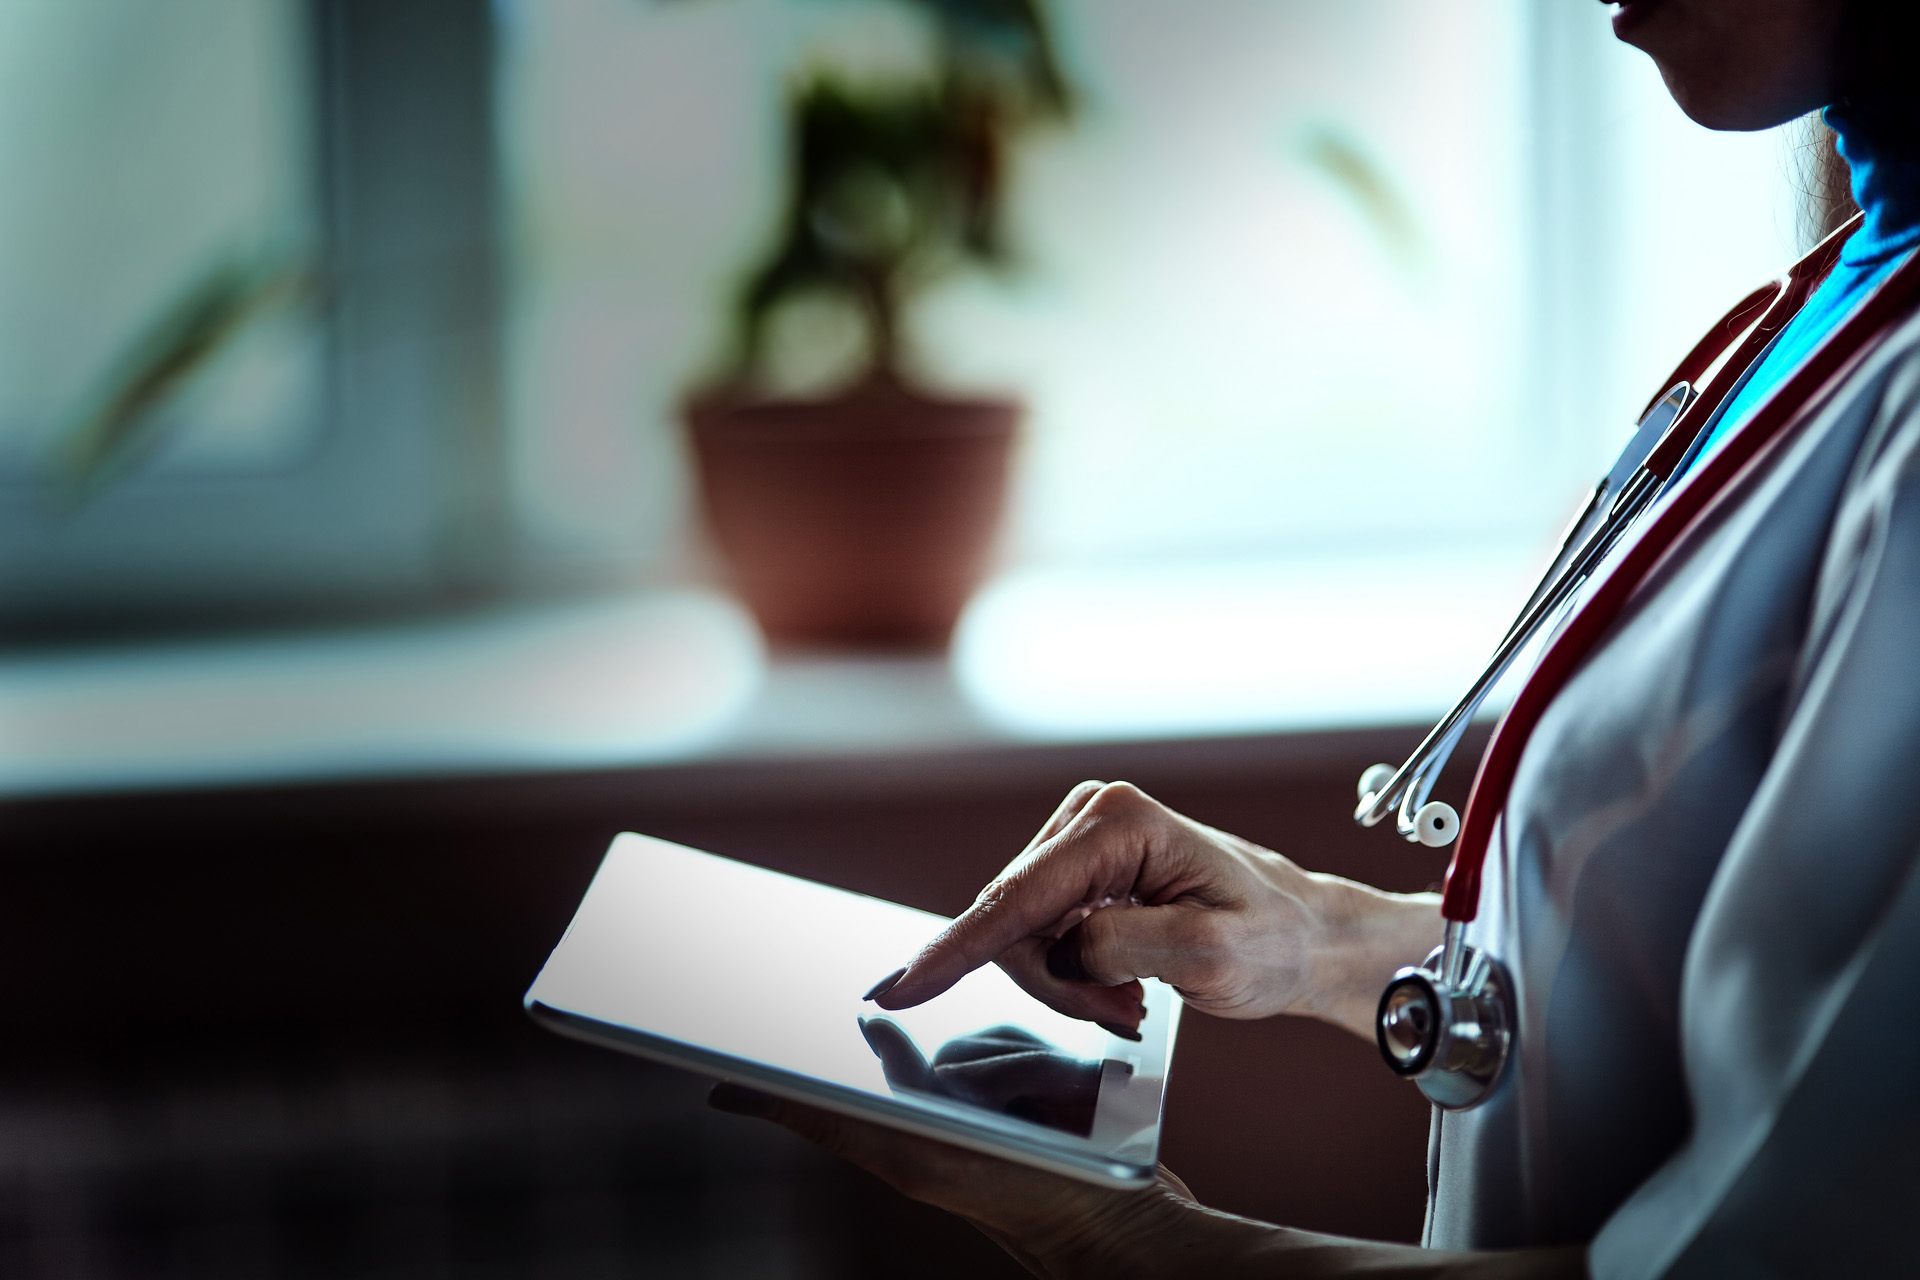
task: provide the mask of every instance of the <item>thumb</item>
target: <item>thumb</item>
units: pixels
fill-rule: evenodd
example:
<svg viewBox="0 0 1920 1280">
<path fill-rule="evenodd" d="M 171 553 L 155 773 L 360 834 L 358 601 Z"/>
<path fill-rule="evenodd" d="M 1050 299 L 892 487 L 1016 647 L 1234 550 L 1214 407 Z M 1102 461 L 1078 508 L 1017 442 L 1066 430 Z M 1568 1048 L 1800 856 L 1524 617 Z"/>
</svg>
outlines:
<svg viewBox="0 0 1920 1280">
<path fill-rule="evenodd" d="M 932 1069 L 910 1037 L 891 1020 L 883 1018 L 862 1018 L 859 1023 L 861 1031 L 869 1046 L 881 1061 L 883 1072 L 890 1086 L 928 1092 L 939 1092 Z"/>
<path fill-rule="evenodd" d="M 1095 911 L 1061 939 L 1060 950 L 1077 936 L 1077 951 L 1057 961 L 1062 968 L 1076 960 L 1084 981 L 1111 987 L 1139 978 L 1155 977 L 1188 995 L 1213 996 L 1228 968 L 1231 953 L 1224 936 L 1226 922 L 1220 909 L 1188 902 L 1154 906 L 1118 904 Z"/>
</svg>

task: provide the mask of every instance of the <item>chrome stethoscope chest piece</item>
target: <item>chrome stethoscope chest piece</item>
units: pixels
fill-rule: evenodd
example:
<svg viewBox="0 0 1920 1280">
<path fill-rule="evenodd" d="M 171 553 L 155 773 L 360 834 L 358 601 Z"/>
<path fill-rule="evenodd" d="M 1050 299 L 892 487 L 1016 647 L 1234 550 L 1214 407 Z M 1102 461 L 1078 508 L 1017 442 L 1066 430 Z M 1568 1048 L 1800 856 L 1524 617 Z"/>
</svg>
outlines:
<svg viewBox="0 0 1920 1280">
<path fill-rule="evenodd" d="M 1446 1110 L 1469 1109 L 1484 1100 L 1501 1079 L 1514 1034 L 1512 984 L 1502 964 L 1484 952 L 1462 944 L 1453 949 L 1437 948 L 1421 967 L 1401 968 L 1382 994 L 1376 1017 L 1376 1040 L 1391 1071 L 1414 1082 L 1434 1104 Z"/>
</svg>

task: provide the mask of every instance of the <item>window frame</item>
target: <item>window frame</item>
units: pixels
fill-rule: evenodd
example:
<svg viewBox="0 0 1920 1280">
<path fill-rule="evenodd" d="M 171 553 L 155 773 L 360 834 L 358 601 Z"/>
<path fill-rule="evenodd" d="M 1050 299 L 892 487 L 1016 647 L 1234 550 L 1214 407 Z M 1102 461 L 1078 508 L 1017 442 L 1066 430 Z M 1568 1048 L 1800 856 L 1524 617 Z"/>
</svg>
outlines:
<svg viewBox="0 0 1920 1280">
<path fill-rule="evenodd" d="M 317 440 L 301 461 L 282 470 L 224 474 L 135 473 L 78 510 L 64 512 L 42 485 L 25 476 L 0 481 L 0 637 L 14 642 L 389 612 L 439 606 L 500 590 L 507 578 L 510 546 L 499 372 L 500 265 L 493 106 L 494 18 L 487 0 L 300 0 L 311 66 L 314 186 L 325 299 L 323 400 Z"/>
</svg>

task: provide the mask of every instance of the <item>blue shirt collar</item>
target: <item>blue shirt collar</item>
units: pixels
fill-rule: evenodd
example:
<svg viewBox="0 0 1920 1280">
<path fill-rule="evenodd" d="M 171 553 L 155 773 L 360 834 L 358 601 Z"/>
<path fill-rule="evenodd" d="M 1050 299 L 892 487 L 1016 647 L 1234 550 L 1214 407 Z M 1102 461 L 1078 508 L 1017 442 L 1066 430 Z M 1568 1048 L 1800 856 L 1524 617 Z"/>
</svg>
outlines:
<svg viewBox="0 0 1920 1280">
<path fill-rule="evenodd" d="M 1847 242 L 1841 259 L 1850 265 L 1865 265 L 1901 253 L 1920 243 L 1920 159 L 1877 156 L 1853 118 L 1843 107 L 1829 106 L 1822 116 L 1838 136 L 1839 153 L 1849 164 L 1853 197 L 1866 216 L 1863 225 Z"/>
</svg>

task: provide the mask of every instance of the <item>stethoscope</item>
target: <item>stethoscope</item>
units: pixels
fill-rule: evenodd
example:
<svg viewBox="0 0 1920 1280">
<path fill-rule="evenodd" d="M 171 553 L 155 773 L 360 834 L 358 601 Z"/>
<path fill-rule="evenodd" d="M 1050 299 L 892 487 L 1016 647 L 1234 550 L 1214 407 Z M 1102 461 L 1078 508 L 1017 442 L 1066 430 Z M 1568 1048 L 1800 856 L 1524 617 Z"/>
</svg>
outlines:
<svg viewBox="0 0 1920 1280">
<path fill-rule="evenodd" d="M 1524 744 L 1547 706 L 1616 617 L 1627 598 L 1710 501 L 1813 400 L 1861 357 L 1873 338 L 1920 303 L 1920 257 L 1905 263 L 1801 364 L 1716 450 L 1689 468 L 1725 396 L 1742 382 L 1835 262 L 1842 245 L 1861 220 L 1857 214 L 1781 276 L 1741 300 L 1694 346 L 1641 417 L 1632 439 L 1566 532 L 1559 550 L 1480 675 L 1401 766 L 1374 765 L 1361 776 L 1356 821 L 1371 828 L 1392 814 L 1403 838 L 1436 849 L 1457 841 L 1442 890 L 1443 942 L 1420 966 L 1399 969 L 1383 992 L 1376 1015 L 1376 1037 L 1385 1061 L 1442 1109 L 1462 1110 L 1482 1102 L 1500 1081 L 1517 1030 L 1511 977 L 1500 960 L 1465 942 L 1465 928 L 1477 915 L 1482 869 L 1495 819 L 1504 807 Z M 1435 782 L 1477 711 L 1518 657 L 1541 635 L 1550 635 L 1531 674 L 1496 728 L 1481 761 L 1463 821 L 1450 805 L 1430 799 Z M 1664 497 L 1637 540 L 1625 536 Z"/>
</svg>

